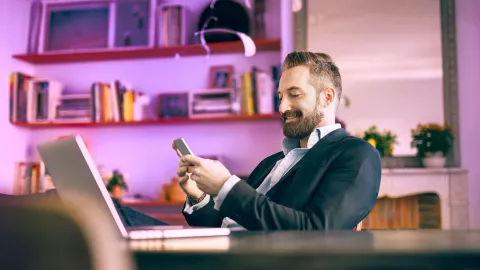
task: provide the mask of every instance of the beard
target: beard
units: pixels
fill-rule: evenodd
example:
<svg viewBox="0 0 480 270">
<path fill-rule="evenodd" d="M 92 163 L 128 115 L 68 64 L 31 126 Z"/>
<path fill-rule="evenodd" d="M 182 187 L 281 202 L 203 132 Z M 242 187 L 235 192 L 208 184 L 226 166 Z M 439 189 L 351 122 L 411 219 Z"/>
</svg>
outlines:
<svg viewBox="0 0 480 270">
<path fill-rule="evenodd" d="M 324 118 L 324 113 L 318 110 L 317 105 L 314 110 L 310 114 L 306 115 L 300 111 L 289 111 L 285 112 L 282 116 L 283 124 L 283 133 L 285 137 L 295 139 L 303 139 L 309 137 L 310 135 L 318 125 L 318 124 L 322 122 Z M 286 122 L 287 117 L 296 117 L 297 121 L 291 122 Z"/>
</svg>

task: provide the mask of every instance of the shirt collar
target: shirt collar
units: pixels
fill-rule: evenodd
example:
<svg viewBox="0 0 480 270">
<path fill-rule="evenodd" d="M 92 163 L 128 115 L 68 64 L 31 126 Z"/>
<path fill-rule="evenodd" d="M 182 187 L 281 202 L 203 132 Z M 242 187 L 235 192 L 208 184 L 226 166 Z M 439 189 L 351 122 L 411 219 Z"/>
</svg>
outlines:
<svg viewBox="0 0 480 270">
<path fill-rule="evenodd" d="M 309 149 L 311 148 L 321 139 L 327 135 L 331 132 L 340 128 L 341 128 L 341 124 L 332 124 L 334 125 L 329 125 L 320 127 L 315 129 L 310 135 L 307 144 L 307 148 L 305 149 Z M 284 138 L 282 142 L 282 148 L 284 155 L 286 155 L 292 150 L 296 148 L 300 148 L 300 140 L 296 139 L 286 138 Z"/>
</svg>

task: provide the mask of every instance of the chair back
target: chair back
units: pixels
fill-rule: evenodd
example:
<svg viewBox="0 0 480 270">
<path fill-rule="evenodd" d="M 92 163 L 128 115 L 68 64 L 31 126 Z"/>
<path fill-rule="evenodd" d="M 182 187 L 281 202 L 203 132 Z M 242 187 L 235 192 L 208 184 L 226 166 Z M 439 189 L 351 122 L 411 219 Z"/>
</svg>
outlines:
<svg viewBox="0 0 480 270">
<path fill-rule="evenodd" d="M 73 197 L 76 201 L 74 205 L 50 201 L 22 202 L 10 202 L 0 204 L 0 264 L 2 269 L 47 269 L 94 270 L 107 269 L 130 270 L 134 269 L 131 256 L 126 249 L 126 241 L 120 239 L 114 228 L 105 223 L 105 216 L 102 217 L 97 209 L 81 198 Z M 84 205 L 79 209 L 77 203 Z"/>
</svg>

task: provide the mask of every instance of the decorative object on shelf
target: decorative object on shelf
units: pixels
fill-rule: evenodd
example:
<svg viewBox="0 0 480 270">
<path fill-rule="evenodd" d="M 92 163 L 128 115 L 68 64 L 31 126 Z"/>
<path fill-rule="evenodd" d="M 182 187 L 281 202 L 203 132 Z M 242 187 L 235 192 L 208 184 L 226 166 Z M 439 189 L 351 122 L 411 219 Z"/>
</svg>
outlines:
<svg viewBox="0 0 480 270">
<path fill-rule="evenodd" d="M 218 90 L 196 91 L 189 93 L 189 117 L 193 118 L 202 117 L 224 117 L 233 114 L 232 101 L 232 89 L 220 89 Z"/>
<path fill-rule="evenodd" d="M 207 53 L 207 56 L 209 56 L 211 52 L 209 47 L 204 38 L 204 34 L 207 33 L 223 32 L 224 33 L 234 34 L 238 36 L 241 40 L 244 46 L 244 51 L 245 49 L 244 55 L 247 57 L 252 57 L 256 52 L 256 46 L 253 40 L 247 35 L 243 33 L 224 29 L 216 28 L 214 29 L 205 30 L 198 32 L 196 32 L 195 35 L 200 35 L 202 45 L 205 49 Z"/>
<path fill-rule="evenodd" d="M 379 151 L 381 157 L 389 157 L 393 156 L 394 144 L 398 143 L 397 142 L 397 135 L 389 130 L 385 130 L 381 133 L 378 129 L 377 126 L 373 125 L 364 132 L 363 139 L 368 142 L 373 146 Z"/>
<path fill-rule="evenodd" d="M 454 136 L 453 130 L 448 126 L 443 126 L 433 123 L 429 123 L 427 124 L 419 124 L 416 128 L 411 130 L 412 141 L 411 142 L 411 147 L 417 149 L 417 155 L 422 161 L 424 167 L 433 168 L 440 168 L 445 166 L 446 162 L 446 156 L 449 152 L 453 144 Z"/>
<path fill-rule="evenodd" d="M 234 66 L 232 65 L 224 65 L 222 66 L 214 66 L 210 67 L 209 78 L 209 88 L 214 89 L 219 89 L 232 88 L 233 86 Z"/>
<path fill-rule="evenodd" d="M 229 0 L 212 0 L 204 9 L 201 14 L 198 23 L 198 32 L 211 29 L 225 29 L 230 30 L 233 32 L 239 32 L 250 36 L 250 19 L 248 13 L 240 3 Z M 208 35 L 204 36 L 205 41 L 209 43 L 220 42 L 237 41 L 240 37 L 220 32 L 208 32 Z"/>
<path fill-rule="evenodd" d="M 186 117 L 189 117 L 189 92 L 183 93 L 162 93 L 158 95 L 159 99 L 159 117 L 162 118 Z"/>
<path fill-rule="evenodd" d="M 159 200 L 162 202 L 167 202 L 175 204 L 177 203 L 181 203 L 185 202 L 186 199 L 186 195 L 181 188 L 178 183 L 178 178 L 174 177 L 173 176 L 170 183 L 166 184 L 163 185 L 159 196 Z"/>
<path fill-rule="evenodd" d="M 249 35 L 250 30 L 248 14 L 241 5 L 233 1 L 220 1 L 212 0 L 209 6 L 202 12 L 199 24 L 199 31 L 195 32 L 195 36 L 200 36 L 201 43 L 206 52 L 208 57 L 211 52 L 208 42 L 224 42 L 241 40 L 244 46 L 246 57 L 250 57 L 256 54 L 256 48 L 255 44 Z M 179 53 L 175 56 L 179 57 Z"/>
<path fill-rule="evenodd" d="M 108 183 L 106 187 L 109 192 L 111 193 L 112 197 L 116 198 L 120 200 L 124 197 L 123 196 L 124 190 L 128 190 L 128 186 L 126 182 L 123 174 L 118 171 L 120 170 L 114 170 L 109 178 Z"/>
<path fill-rule="evenodd" d="M 151 119 L 155 117 L 151 109 L 151 97 L 139 91 L 138 95 L 136 95 L 133 107 L 133 121 L 140 121 L 144 119 Z"/>
</svg>

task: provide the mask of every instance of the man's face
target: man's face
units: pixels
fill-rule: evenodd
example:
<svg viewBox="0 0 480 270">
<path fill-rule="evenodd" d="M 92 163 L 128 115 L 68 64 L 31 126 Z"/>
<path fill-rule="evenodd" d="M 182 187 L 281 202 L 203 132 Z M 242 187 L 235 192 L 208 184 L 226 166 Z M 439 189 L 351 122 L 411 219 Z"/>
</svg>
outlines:
<svg viewBox="0 0 480 270">
<path fill-rule="evenodd" d="M 280 79 L 278 93 L 280 100 L 280 107 L 279 109 L 283 119 L 283 133 L 287 138 L 302 139 L 307 138 L 322 121 L 324 117 L 324 112 L 320 105 L 322 102 L 320 97 L 317 98 L 317 94 L 316 90 L 309 80 L 310 76 L 309 69 L 303 66 L 298 66 L 284 71 Z"/>
</svg>

